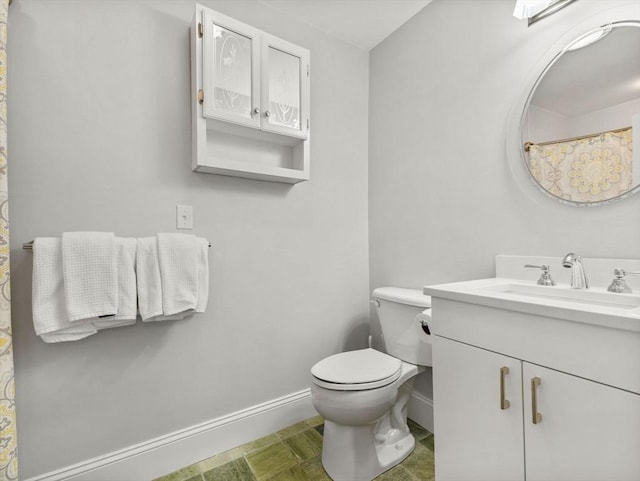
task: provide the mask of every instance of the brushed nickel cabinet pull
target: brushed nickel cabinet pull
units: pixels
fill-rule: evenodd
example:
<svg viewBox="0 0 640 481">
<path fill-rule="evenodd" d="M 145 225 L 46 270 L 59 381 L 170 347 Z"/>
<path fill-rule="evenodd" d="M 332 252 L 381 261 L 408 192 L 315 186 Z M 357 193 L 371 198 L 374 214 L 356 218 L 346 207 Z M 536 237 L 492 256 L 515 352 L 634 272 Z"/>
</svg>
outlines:
<svg viewBox="0 0 640 481">
<path fill-rule="evenodd" d="M 509 368 L 505 366 L 500 368 L 500 410 L 504 410 L 510 407 L 510 401 L 505 398 L 505 378 L 509 373 Z"/>
<path fill-rule="evenodd" d="M 539 424 L 542 420 L 542 414 L 538 412 L 537 388 L 541 383 L 541 379 L 539 377 L 535 377 L 531 379 L 531 386 L 532 408 L 532 424 Z"/>
</svg>

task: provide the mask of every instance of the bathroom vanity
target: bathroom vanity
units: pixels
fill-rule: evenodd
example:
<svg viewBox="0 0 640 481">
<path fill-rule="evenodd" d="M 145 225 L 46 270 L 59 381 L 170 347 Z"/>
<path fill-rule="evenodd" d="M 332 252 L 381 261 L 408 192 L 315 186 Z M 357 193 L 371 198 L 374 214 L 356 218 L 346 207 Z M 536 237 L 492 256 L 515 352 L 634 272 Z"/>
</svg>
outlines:
<svg viewBox="0 0 640 481">
<path fill-rule="evenodd" d="M 424 293 L 432 296 L 433 319 L 431 327 L 433 335 L 434 422 L 436 437 L 436 479 L 440 481 L 593 480 L 640 480 L 640 319 L 640 298 L 637 287 L 631 295 L 607 292 L 604 280 L 595 279 L 593 288 L 586 290 L 572 289 L 561 281 L 555 286 L 542 286 L 531 280 L 499 277 L 488 279 L 425 287 Z M 560 266 L 554 272 L 565 274 Z"/>
</svg>

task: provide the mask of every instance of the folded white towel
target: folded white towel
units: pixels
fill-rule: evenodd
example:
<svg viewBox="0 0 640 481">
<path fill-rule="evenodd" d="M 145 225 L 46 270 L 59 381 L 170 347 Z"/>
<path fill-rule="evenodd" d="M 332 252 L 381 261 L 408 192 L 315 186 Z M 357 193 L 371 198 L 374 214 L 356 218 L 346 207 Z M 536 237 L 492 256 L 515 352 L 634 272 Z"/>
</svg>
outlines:
<svg viewBox="0 0 640 481">
<path fill-rule="evenodd" d="M 199 265 L 202 261 L 201 256 L 201 242 L 192 234 L 166 234 L 160 233 L 158 237 L 158 255 L 162 288 L 163 316 L 170 316 L 183 313 L 195 312 L 199 305 Z"/>
<path fill-rule="evenodd" d="M 112 318 L 100 319 L 94 320 L 94 325 L 99 329 L 125 326 L 135 324 L 137 315 L 136 267 L 136 262 L 137 240 L 134 238 L 125 238 L 115 237 L 115 252 L 117 267 L 117 275 L 118 307 L 117 314 Z"/>
<path fill-rule="evenodd" d="M 114 316 L 118 310 L 117 266 L 115 251 L 115 238 L 113 233 L 101 232 L 64 232 L 62 238 L 62 265 L 67 316 L 71 322 L 88 318 Z"/>
<path fill-rule="evenodd" d="M 209 277 L 208 260 L 209 242 L 203 238 L 197 238 L 198 248 L 197 266 L 198 272 L 198 302 L 195 311 L 198 313 L 204 313 L 208 304 L 209 286 Z"/>
<path fill-rule="evenodd" d="M 96 329 L 90 321 L 77 321 L 73 323 L 68 321 L 66 313 L 62 266 L 62 257 L 61 240 L 57 238 L 35 238 L 33 245 L 32 309 L 34 327 L 35 331 L 46 343 L 79 340 L 96 333 Z"/>
<path fill-rule="evenodd" d="M 137 246 L 136 269 L 137 279 L 138 307 L 142 321 L 147 321 L 162 315 L 162 289 L 156 237 L 137 238 Z"/>
</svg>

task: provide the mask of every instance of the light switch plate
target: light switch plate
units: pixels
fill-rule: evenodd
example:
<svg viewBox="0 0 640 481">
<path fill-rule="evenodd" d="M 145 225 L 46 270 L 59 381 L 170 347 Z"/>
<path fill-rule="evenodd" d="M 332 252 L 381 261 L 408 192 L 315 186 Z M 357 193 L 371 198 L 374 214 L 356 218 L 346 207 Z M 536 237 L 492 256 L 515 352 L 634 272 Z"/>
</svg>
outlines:
<svg viewBox="0 0 640 481">
<path fill-rule="evenodd" d="M 184 205 L 176 205 L 176 229 L 193 229 L 193 207 Z"/>
</svg>

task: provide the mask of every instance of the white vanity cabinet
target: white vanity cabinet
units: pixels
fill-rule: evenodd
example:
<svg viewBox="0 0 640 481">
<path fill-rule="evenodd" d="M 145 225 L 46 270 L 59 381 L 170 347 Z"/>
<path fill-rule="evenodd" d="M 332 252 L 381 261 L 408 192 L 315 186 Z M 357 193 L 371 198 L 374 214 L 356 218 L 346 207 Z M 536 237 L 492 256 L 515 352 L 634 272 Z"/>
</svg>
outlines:
<svg viewBox="0 0 640 481">
<path fill-rule="evenodd" d="M 436 481 L 520 481 L 638 480 L 640 472 L 640 395 L 441 337 L 434 338 L 434 393 L 436 445 Z M 531 380 L 539 382 L 534 388 Z"/>
<path fill-rule="evenodd" d="M 640 480 L 640 395 L 539 366 L 523 362 L 523 373 L 526 479 L 550 481 L 567 480 Z M 539 423 L 533 424 L 533 399 L 537 400 L 537 413 L 542 417 Z M 536 394 L 532 392 L 531 379 L 540 379 Z"/>
<path fill-rule="evenodd" d="M 197 5 L 191 34 L 193 159 L 192 166 L 194 171 L 289 183 L 295 183 L 309 179 L 310 75 L 310 55 L 308 50 L 203 6 Z"/>
<path fill-rule="evenodd" d="M 521 365 L 519 360 L 443 338 L 433 337 L 433 350 L 434 432 L 436 436 L 436 480 L 441 481 L 524 481 L 524 445 L 522 415 Z M 506 409 L 500 409 L 500 373 L 505 367 L 510 370 L 504 376 L 505 397 L 511 405 Z"/>
<path fill-rule="evenodd" d="M 432 296 L 433 374 L 436 481 L 635 481 L 640 480 L 640 318 L 632 307 L 620 309 L 621 315 L 582 317 L 577 309 L 563 318 L 565 308 L 541 309 L 531 301 L 516 301 L 516 295 L 485 295 L 460 284 L 425 287 L 424 292 Z M 585 312 L 596 308 L 583 303 Z"/>
</svg>

